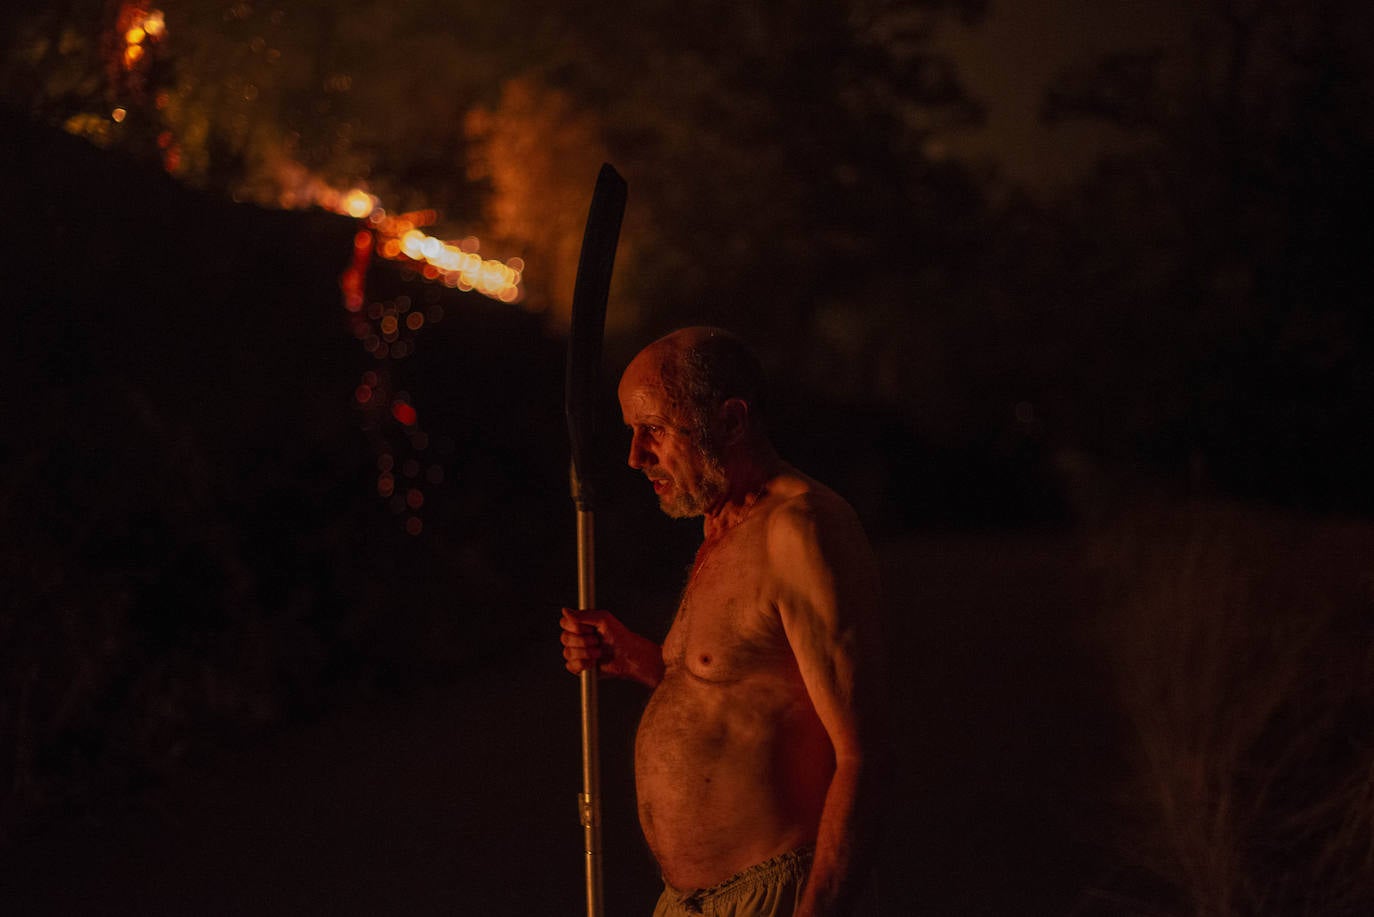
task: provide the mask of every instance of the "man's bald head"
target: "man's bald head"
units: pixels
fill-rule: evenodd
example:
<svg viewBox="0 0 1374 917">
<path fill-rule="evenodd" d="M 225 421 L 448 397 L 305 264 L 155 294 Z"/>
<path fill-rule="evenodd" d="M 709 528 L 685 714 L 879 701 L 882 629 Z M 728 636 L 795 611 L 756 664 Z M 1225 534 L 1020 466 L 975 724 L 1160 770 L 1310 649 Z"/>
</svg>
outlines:
<svg viewBox="0 0 1374 917">
<path fill-rule="evenodd" d="M 710 431 L 711 419 L 726 401 L 736 398 L 748 407 L 749 426 L 756 433 L 762 432 L 765 415 L 765 388 L 761 363 L 745 342 L 733 333 L 719 327 L 695 326 L 673 332 L 647 346 L 632 362 L 626 373 L 649 371 L 657 376 L 669 397 L 687 413 L 694 430 L 708 448 L 712 445 Z"/>
</svg>

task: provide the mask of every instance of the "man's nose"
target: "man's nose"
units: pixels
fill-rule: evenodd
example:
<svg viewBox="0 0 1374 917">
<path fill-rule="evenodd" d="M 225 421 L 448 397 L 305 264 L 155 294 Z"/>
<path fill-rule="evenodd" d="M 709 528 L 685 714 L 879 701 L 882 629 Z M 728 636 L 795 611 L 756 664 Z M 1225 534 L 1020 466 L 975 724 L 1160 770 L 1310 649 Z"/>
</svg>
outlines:
<svg viewBox="0 0 1374 917">
<path fill-rule="evenodd" d="M 652 461 L 652 455 L 644 446 L 641 433 L 635 432 L 632 436 L 629 449 L 628 462 L 629 467 L 638 470 Z"/>
</svg>

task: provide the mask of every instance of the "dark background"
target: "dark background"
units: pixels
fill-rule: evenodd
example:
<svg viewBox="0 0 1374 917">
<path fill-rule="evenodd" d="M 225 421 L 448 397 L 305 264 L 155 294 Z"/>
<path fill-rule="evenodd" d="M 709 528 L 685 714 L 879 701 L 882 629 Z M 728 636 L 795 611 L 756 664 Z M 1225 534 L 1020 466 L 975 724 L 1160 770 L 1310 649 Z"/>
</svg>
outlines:
<svg viewBox="0 0 1374 917">
<path fill-rule="evenodd" d="M 24 913 L 572 913 L 581 908 L 576 686 L 558 658 L 556 609 L 575 598 L 575 558 L 561 389 L 570 275 L 596 165 L 608 158 L 630 179 L 630 203 L 608 323 L 598 526 L 599 599 L 651 636 L 665 632 L 699 532 L 661 517 L 624 458 L 613 392 L 619 366 L 655 335 L 684 323 L 721 322 L 752 338 L 769 369 L 783 454 L 853 500 L 884 568 L 895 762 L 878 882 L 884 913 L 1365 913 L 1374 896 L 1371 512 L 1370 126 L 1369 15 L 1359 4 L 1208 3 L 1188 14 L 966 3 L 605 6 L 537 3 L 274 8 L 199 2 L 167 5 L 168 36 L 148 68 L 121 68 L 120 3 L 74 3 L 7 16 L 0 171 L 8 188 L 0 287 L 6 308 L 0 631 L 0 899 Z M 524 300 L 514 307 L 426 282 L 400 262 L 371 261 L 366 300 L 426 311 L 409 357 L 378 359 L 362 347 L 339 291 L 360 222 L 319 209 L 279 210 L 284 156 L 329 187 L 366 186 L 395 207 L 440 207 L 442 232 L 527 258 Z M 658 886 L 634 820 L 629 754 L 641 693 L 614 683 L 603 690 L 608 914 L 647 912 Z M 419 412 L 413 425 L 354 393 L 368 372 Z M 378 495 L 388 460 L 399 496 Z"/>
</svg>

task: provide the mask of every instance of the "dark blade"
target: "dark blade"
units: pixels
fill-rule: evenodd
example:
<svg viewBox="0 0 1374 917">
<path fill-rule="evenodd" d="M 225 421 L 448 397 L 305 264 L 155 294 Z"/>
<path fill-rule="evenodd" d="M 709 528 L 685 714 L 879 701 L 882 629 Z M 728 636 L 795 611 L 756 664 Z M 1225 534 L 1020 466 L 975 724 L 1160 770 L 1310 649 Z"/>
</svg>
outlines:
<svg viewBox="0 0 1374 917">
<path fill-rule="evenodd" d="M 572 315 L 565 383 L 565 409 L 572 448 L 573 498 L 580 508 L 590 508 L 591 498 L 587 488 L 595 431 L 595 402 L 600 368 L 605 315 L 618 238 L 627 197 L 627 184 L 610 164 L 601 166 L 588 214 L 573 295 Z"/>
</svg>

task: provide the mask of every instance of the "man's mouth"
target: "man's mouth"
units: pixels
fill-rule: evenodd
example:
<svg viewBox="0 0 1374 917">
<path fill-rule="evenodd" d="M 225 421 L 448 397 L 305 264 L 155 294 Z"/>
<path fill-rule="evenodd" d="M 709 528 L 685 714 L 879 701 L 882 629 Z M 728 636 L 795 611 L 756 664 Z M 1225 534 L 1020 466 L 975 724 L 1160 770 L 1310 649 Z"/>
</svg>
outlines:
<svg viewBox="0 0 1374 917">
<path fill-rule="evenodd" d="M 650 481 L 656 494 L 662 494 L 667 490 L 671 482 L 669 478 L 664 478 L 650 477 Z"/>
</svg>

